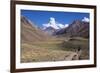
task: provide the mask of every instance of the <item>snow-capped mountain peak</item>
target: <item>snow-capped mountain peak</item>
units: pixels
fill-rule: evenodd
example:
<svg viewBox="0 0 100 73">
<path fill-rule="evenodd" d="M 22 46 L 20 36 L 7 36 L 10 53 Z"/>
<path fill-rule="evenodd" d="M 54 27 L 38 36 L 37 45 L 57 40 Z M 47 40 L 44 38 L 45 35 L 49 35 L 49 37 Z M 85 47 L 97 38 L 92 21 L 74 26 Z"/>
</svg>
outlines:
<svg viewBox="0 0 100 73">
<path fill-rule="evenodd" d="M 57 22 L 55 18 L 54 17 L 50 17 L 49 22 L 45 24 L 43 24 L 43 29 L 45 29 L 49 27 L 51 27 L 55 29 L 61 29 L 69 26 L 67 25 L 69 24 L 64 24 Z"/>
</svg>

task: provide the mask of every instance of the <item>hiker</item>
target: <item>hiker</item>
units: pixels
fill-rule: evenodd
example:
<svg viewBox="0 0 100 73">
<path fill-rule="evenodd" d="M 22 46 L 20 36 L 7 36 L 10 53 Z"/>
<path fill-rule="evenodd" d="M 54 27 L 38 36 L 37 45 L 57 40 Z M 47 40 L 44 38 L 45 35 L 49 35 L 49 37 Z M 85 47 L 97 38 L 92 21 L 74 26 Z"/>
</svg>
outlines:
<svg viewBox="0 0 100 73">
<path fill-rule="evenodd" d="M 82 53 L 81 47 L 79 46 L 77 51 L 79 58 L 80 60 L 81 58 L 80 57 Z"/>
</svg>

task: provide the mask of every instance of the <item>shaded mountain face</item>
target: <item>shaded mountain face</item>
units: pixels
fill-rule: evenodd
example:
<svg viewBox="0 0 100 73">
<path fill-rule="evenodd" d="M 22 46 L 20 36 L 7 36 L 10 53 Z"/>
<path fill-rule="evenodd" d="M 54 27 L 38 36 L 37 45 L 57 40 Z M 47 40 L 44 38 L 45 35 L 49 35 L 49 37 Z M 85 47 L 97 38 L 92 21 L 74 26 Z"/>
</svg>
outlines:
<svg viewBox="0 0 100 73">
<path fill-rule="evenodd" d="M 78 20 L 74 20 L 76 21 L 72 21 L 74 22 L 71 24 L 66 28 L 60 30 L 56 32 L 55 31 L 55 35 L 63 35 L 64 33 L 64 36 L 72 37 L 76 37 L 77 36 L 82 37 L 89 38 L 89 22 L 80 21 Z"/>
<path fill-rule="evenodd" d="M 22 42 L 33 42 L 40 41 L 44 41 L 49 38 L 49 37 L 45 32 L 40 29 L 28 19 L 26 17 L 22 16 L 21 17 L 21 38 Z"/>
</svg>

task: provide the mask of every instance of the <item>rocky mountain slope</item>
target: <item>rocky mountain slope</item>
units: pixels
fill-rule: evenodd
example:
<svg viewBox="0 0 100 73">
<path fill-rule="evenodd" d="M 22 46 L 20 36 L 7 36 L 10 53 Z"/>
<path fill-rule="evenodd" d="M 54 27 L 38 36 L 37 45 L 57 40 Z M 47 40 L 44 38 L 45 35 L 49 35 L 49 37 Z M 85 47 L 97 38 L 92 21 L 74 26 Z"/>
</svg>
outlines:
<svg viewBox="0 0 100 73">
<path fill-rule="evenodd" d="M 39 41 L 43 41 L 49 38 L 49 37 L 45 32 L 38 28 L 38 27 L 25 17 L 23 16 L 21 16 L 21 36 L 22 42 L 32 42 Z"/>
<path fill-rule="evenodd" d="M 77 37 L 75 36 L 82 37 L 89 38 L 89 22 L 79 21 L 80 20 L 76 20 L 71 23 L 73 24 L 71 24 L 66 28 L 64 28 L 56 32 L 55 31 L 55 35 L 62 35 L 72 37 Z"/>
</svg>

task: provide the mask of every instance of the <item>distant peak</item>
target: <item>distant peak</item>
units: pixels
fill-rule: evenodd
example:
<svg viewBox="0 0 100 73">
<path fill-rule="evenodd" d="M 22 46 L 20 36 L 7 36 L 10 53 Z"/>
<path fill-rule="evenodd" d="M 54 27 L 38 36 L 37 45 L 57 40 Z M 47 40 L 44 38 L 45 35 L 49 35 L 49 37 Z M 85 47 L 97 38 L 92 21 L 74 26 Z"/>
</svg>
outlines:
<svg viewBox="0 0 100 73">
<path fill-rule="evenodd" d="M 57 21 L 56 22 L 56 18 L 52 17 L 50 17 L 49 20 L 49 22 L 45 24 L 43 24 L 43 28 L 45 29 L 49 27 L 51 27 L 55 29 L 60 29 L 64 28 L 68 26 L 68 24 L 64 24 L 60 23 Z"/>
</svg>

